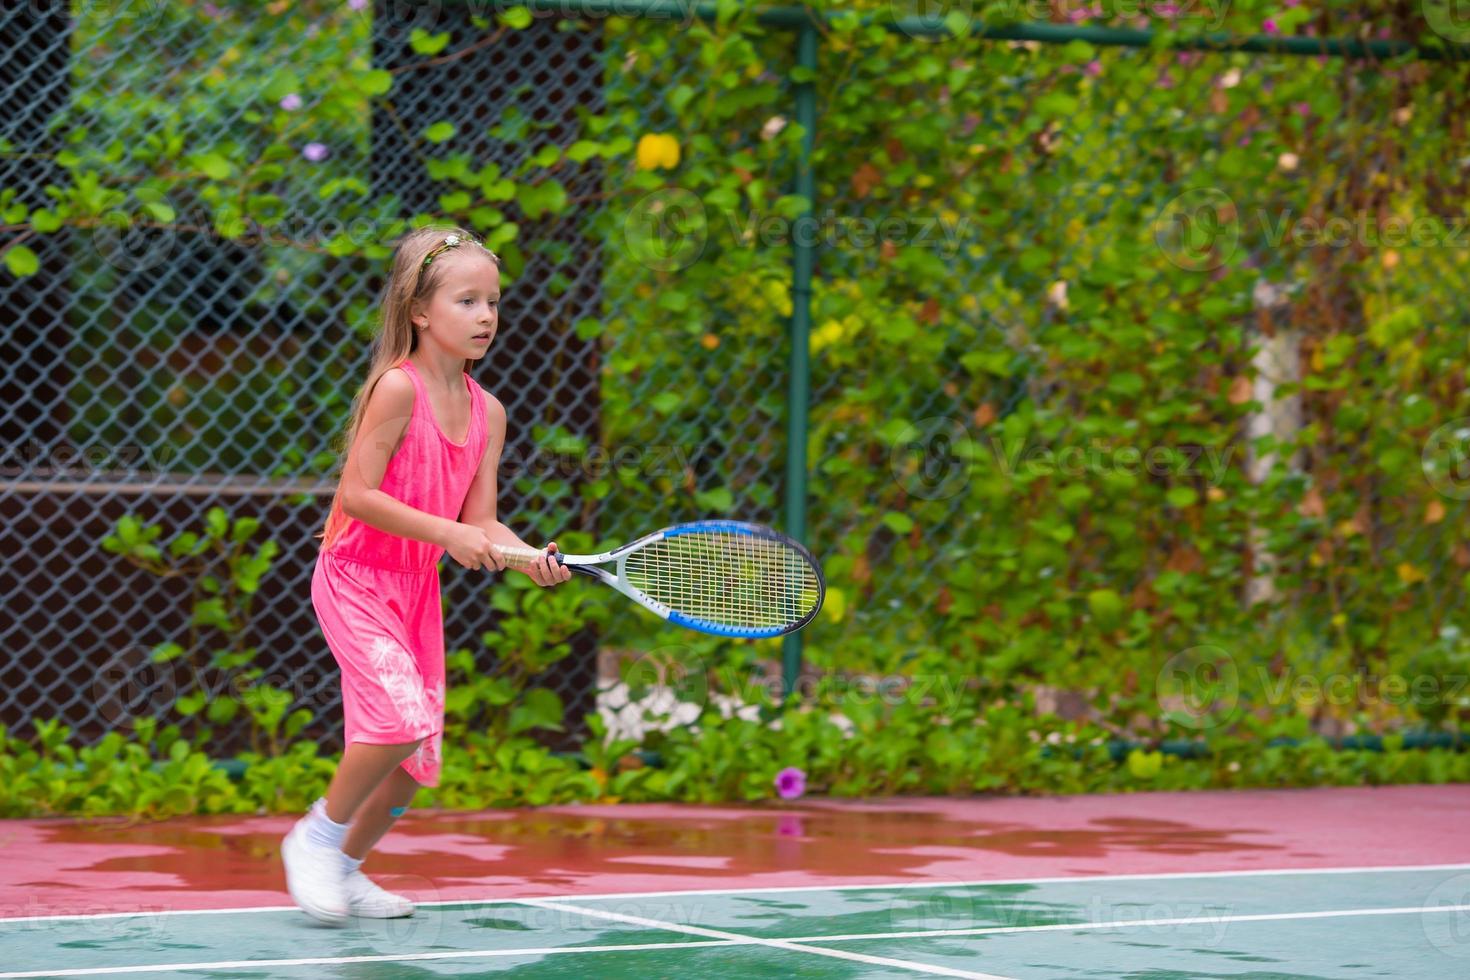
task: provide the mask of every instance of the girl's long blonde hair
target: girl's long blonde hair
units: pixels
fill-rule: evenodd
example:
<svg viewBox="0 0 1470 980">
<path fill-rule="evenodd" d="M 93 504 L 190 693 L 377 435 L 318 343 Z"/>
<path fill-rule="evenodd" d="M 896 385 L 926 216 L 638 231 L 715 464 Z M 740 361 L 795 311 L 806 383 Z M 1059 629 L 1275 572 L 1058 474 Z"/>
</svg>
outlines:
<svg viewBox="0 0 1470 980">
<path fill-rule="evenodd" d="M 339 447 L 337 484 L 324 528 L 317 536 L 323 539 L 322 549 L 330 548 L 350 522 L 342 507 L 342 469 L 361 423 L 372 391 L 386 372 L 402 364 L 418 346 L 417 332 L 412 322 L 413 307 L 431 300 L 443 277 L 444 263 L 437 260 L 424 269 L 423 263 L 433 249 L 444 244 L 447 236 L 458 236 L 460 244 L 449 251 L 467 247 L 483 249 L 500 266 L 500 259 L 467 231 L 453 226 L 434 225 L 422 227 L 403 236 L 397 244 L 380 302 L 380 324 L 373 346 L 373 354 L 366 380 L 354 399 L 349 421 Z"/>
</svg>

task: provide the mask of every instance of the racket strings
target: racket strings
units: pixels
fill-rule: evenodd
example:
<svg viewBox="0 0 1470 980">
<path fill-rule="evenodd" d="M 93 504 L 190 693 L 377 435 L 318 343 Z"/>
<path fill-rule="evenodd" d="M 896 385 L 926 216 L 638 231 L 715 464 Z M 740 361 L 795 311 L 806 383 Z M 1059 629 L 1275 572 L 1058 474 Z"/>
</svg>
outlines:
<svg viewBox="0 0 1470 980">
<path fill-rule="evenodd" d="M 746 534 L 716 531 L 703 531 L 663 539 L 633 553 L 625 558 L 624 573 L 628 582 L 652 598 L 685 615 L 728 626 L 749 629 L 790 626 L 802 620 L 817 604 L 821 589 L 816 571 L 801 553 L 779 541 Z"/>
</svg>

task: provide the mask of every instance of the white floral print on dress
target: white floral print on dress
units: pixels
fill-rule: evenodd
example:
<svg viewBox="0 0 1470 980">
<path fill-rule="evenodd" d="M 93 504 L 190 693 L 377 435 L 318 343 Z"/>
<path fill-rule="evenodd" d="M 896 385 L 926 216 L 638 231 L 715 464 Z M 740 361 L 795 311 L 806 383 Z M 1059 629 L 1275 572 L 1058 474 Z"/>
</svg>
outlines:
<svg viewBox="0 0 1470 980">
<path fill-rule="evenodd" d="M 440 760 L 442 732 L 436 732 L 423 740 L 412 757 L 411 766 L 411 773 L 425 774 L 438 766 Z"/>
<path fill-rule="evenodd" d="M 402 717 L 405 727 L 415 733 L 429 730 L 436 726 L 437 711 L 431 711 L 418 668 L 407 651 L 390 637 L 380 636 L 374 639 L 370 652 L 370 659 L 380 682 Z"/>
</svg>

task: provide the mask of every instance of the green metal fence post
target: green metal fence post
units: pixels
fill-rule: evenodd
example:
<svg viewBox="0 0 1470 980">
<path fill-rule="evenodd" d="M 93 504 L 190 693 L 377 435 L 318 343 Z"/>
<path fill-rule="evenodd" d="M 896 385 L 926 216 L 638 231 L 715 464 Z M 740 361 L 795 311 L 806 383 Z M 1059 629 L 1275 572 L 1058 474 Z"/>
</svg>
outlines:
<svg viewBox="0 0 1470 980">
<path fill-rule="evenodd" d="M 795 85 L 796 120 L 802 129 L 794 192 L 807 200 L 807 207 L 798 218 L 792 238 L 793 248 L 788 394 L 785 520 L 787 533 L 800 542 L 806 539 L 808 411 L 810 392 L 809 336 L 811 321 L 811 283 L 815 251 L 814 214 L 815 185 L 811 159 L 813 150 L 816 113 L 814 84 L 809 74 Z M 802 640 L 796 633 L 786 635 L 783 646 L 783 677 L 786 695 L 795 690 L 802 662 Z M 797 66 L 816 73 L 818 30 L 808 21 L 797 30 Z"/>
</svg>

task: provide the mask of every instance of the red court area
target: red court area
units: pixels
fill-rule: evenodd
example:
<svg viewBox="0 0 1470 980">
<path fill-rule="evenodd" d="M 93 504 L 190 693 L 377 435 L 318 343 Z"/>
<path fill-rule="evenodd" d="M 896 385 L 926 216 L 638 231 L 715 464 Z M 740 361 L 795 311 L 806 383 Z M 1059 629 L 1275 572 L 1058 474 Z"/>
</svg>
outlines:
<svg viewBox="0 0 1470 980">
<path fill-rule="evenodd" d="M 410 811 L 368 860 L 366 872 L 420 902 L 694 890 L 992 880 L 1047 877 L 1355 867 L 1373 868 L 1470 863 L 1470 785 L 1227 792 L 1163 793 L 1043 798 L 901 799 L 868 802 L 819 800 L 773 805 L 707 806 L 673 805 L 582 806 L 466 813 Z M 182 818 L 158 823 L 48 819 L 0 823 L 0 917 L 179 909 L 278 907 L 289 905 L 277 850 L 293 816 Z"/>
</svg>

